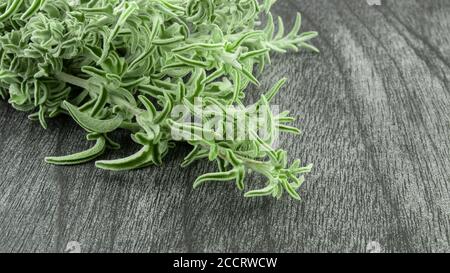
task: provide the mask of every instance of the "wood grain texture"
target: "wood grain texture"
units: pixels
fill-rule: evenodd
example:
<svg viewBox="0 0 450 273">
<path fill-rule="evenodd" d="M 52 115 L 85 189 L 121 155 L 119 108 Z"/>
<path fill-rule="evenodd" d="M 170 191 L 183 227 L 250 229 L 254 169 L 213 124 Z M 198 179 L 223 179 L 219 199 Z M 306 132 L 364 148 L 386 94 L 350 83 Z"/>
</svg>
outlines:
<svg viewBox="0 0 450 273">
<path fill-rule="evenodd" d="M 264 89 L 286 74 L 290 82 L 275 102 L 301 117 L 297 125 L 304 131 L 301 137 L 283 135 L 281 145 L 288 149 L 292 158 L 297 157 L 304 163 L 313 163 L 315 167 L 301 191 L 302 201 L 262 199 L 245 199 L 233 184 L 211 184 L 192 191 L 192 181 L 199 175 L 214 169 L 212 164 L 200 162 L 187 169 L 178 167 L 189 147 L 180 146 L 167 158 L 163 166 L 125 173 L 113 173 L 96 169 L 93 164 L 71 167 L 55 167 L 43 163 L 44 156 L 74 152 L 90 145 L 84 139 L 82 131 L 67 118 L 59 118 L 51 122 L 48 130 L 44 130 L 4 103 L 0 102 L 0 159 L 0 252 L 63 252 L 69 241 L 79 241 L 83 252 L 365 252 L 369 242 L 378 242 L 384 252 L 450 252 L 450 33 L 450 2 L 445 0 L 421 1 L 382 1 L 382 6 L 369 6 L 365 1 L 319 0 L 311 1 L 285 0 L 275 5 L 275 13 L 282 16 L 290 27 L 296 11 L 300 11 L 304 19 L 303 30 L 318 30 L 321 36 L 313 43 L 321 49 L 322 54 L 294 53 L 274 56 L 272 65 L 262 78 Z M 105 156 L 110 159 L 126 155 L 136 150 L 123 132 L 115 137 L 130 148 Z M 249 90 L 255 99 L 261 91 Z"/>
</svg>

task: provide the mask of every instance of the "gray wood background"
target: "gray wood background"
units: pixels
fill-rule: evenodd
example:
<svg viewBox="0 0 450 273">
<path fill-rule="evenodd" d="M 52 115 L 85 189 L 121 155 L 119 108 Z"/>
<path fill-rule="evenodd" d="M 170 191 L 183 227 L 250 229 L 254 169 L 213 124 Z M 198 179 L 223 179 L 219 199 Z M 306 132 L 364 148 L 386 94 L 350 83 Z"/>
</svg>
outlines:
<svg viewBox="0 0 450 273">
<path fill-rule="evenodd" d="M 83 132 L 67 118 L 59 118 L 51 122 L 49 130 L 44 130 L 4 103 L 0 102 L 0 252 L 64 252 L 69 241 L 80 242 L 82 252 L 355 252 L 378 251 L 391 252 L 450 252 L 450 88 L 450 0 L 382 1 L 381 6 L 369 6 L 366 1 L 305 1 L 279 1 L 274 10 L 291 26 L 296 11 L 303 12 L 304 30 L 318 30 L 321 36 L 314 43 L 323 51 L 320 55 L 297 53 L 274 56 L 273 66 L 266 71 L 263 80 L 265 89 L 285 74 L 291 79 L 277 102 L 301 117 L 297 125 L 304 131 L 301 137 L 283 136 L 282 145 L 305 163 L 314 163 L 315 167 L 301 191 L 303 201 L 262 199 L 244 199 L 233 183 L 208 185 L 192 191 L 192 181 L 199 175 L 214 169 L 208 162 L 195 163 L 192 168 L 182 169 L 178 166 L 189 149 L 180 145 L 166 160 L 165 165 L 127 173 L 114 173 L 98 170 L 91 164 L 74 167 L 55 167 L 43 163 L 44 156 L 71 153 L 92 145 L 84 140 Z M 107 158 L 123 157 L 137 149 L 131 145 L 128 149 L 110 154 Z M 130 143 L 125 135 L 118 135 L 123 143 Z"/>
</svg>

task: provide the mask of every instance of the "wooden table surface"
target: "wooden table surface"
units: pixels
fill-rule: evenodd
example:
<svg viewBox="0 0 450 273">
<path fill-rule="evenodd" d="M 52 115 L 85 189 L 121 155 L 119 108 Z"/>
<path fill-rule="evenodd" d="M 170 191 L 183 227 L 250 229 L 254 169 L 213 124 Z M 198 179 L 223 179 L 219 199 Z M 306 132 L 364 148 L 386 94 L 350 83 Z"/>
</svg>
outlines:
<svg viewBox="0 0 450 273">
<path fill-rule="evenodd" d="M 83 132 L 66 116 L 50 122 L 48 130 L 44 130 L 5 103 L 0 102 L 0 252 L 64 252 L 69 241 L 79 242 L 82 252 L 411 252 L 450 252 L 450 0 L 381 1 L 381 6 L 371 6 L 365 1 L 288 0 L 278 2 L 273 10 L 291 26 L 296 11 L 301 11 L 304 19 L 303 30 L 318 30 L 321 36 L 313 43 L 323 51 L 318 55 L 304 52 L 273 56 L 273 64 L 262 77 L 264 89 L 286 74 L 291 79 L 276 103 L 300 116 L 298 124 L 303 132 L 301 137 L 283 135 L 281 145 L 304 163 L 314 163 L 314 169 L 301 191 L 302 203 L 286 198 L 277 201 L 270 198 L 245 199 L 233 184 L 210 184 L 193 191 L 192 182 L 197 176 L 215 168 L 212 163 L 200 162 L 187 169 L 178 167 L 189 147 L 181 145 L 166 158 L 164 165 L 131 172 L 115 173 L 95 169 L 94 164 L 72 167 L 56 167 L 45 164 L 42 159 L 48 155 L 60 155 L 77 151 L 92 145 L 85 141 Z M 115 158 L 132 153 L 137 147 L 130 145 L 127 149 L 110 154 L 105 158 Z M 126 133 L 115 137 L 126 144 L 130 142 Z M 257 97 L 258 90 L 248 90 Z"/>
</svg>

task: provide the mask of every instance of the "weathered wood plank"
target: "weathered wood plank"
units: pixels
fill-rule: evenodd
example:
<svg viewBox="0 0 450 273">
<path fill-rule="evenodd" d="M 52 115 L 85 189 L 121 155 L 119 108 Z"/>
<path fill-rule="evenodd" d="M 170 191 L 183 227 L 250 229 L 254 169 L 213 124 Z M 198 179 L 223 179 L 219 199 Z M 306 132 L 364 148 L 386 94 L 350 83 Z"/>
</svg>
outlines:
<svg viewBox="0 0 450 273">
<path fill-rule="evenodd" d="M 273 66 L 262 76 L 263 90 L 286 74 L 290 82 L 276 100 L 283 109 L 290 109 L 301 118 L 297 124 L 303 131 L 301 138 L 283 135 L 281 145 L 289 149 L 292 158 L 297 157 L 304 163 L 314 163 L 315 167 L 301 192 L 304 201 L 260 199 L 244 199 L 232 184 L 208 184 L 197 190 L 190 189 L 195 177 L 214 168 L 206 162 L 198 163 L 187 169 L 177 167 L 189 149 L 185 146 L 178 147 L 165 161 L 164 166 L 123 173 L 114 173 L 98 170 L 91 164 L 73 167 L 57 167 L 46 165 L 42 160 L 45 155 L 69 153 L 90 146 L 83 138 L 82 131 L 66 118 L 60 118 L 50 123 L 46 132 L 4 103 L 0 102 L 0 154 L 2 165 L 0 172 L 0 251 L 62 252 L 69 241 L 79 241 L 83 252 L 187 252 L 191 251 L 244 252 L 339 252 L 364 251 L 371 241 L 379 243 L 384 251 L 393 252 L 417 251 L 450 252 L 450 123 L 450 77 L 450 3 L 446 1 L 382 1 L 381 7 L 370 6 L 364 1 L 306 1 L 290 0 L 278 2 L 274 11 L 285 18 L 289 27 L 297 10 L 302 11 L 305 30 L 319 30 L 320 36 L 315 43 L 323 52 L 319 55 L 298 52 L 273 57 Z M 132 153 L 134 147 L 106 156 L 112 158 Z M 117 134 L 116 138 L 129 145 L 126 134 Z M 249 90 L 250 97 L 256 98 L 259 90 Z M 254 177 L 248 185 L 253 187 L 259 178 Z"/>
</svg>

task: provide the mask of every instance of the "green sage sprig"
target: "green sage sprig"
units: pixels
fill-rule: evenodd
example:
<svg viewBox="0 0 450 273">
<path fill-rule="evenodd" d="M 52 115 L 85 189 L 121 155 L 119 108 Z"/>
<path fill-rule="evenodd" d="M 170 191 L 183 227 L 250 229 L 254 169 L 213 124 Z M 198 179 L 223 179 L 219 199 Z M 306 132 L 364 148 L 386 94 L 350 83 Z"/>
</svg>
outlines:
<svg viewBox="0 0 450 273">
<path fill-rule="evenodd" d="M 245 192 L 246 197 L 271 195 L 278 198 L 285 192 L 296 199 L 300 199 L 297 190 L 304 181 L 303 175 L 311 170 L 311 166 L 301 167 L 299 159 L 288 165 L 287 151 L 273 148 L 277 131 L 299 134 L 299 130 L 288 125 L 293 119 L 285 112 L 275 115 L 269 111 L 265 119 L 255 128 L 248 130 L 249 139 L 226 139 L 221 132 L 208 128 L 216 113 L 227 115 L 225 108 L 233 105 L 233 114 L 247 115 L 251 107 L 270 109 L 270 102 L 286 82 L 283 78 L 269 90 L 252 106 L 244 106 L 245 90 L 251 84 L 259 86 L 255 67 L 261 72 L 270 62 L 270 52 L 296 51 L 302 48 L 319 52 L 308 42 L 318 34 L 314 32 L 300 33 L 301 18 L 298 14 L 293 28 L 286 33 L 283 22 L 279 17 L 275 25 L 270 9 L 275 0 L 96 0 L 5 0 L 0 5 L 0 97 L 7 100 L 17 110 L 31 112 L 29 118 L 38 121 L 47 129 L 47 120 L 61 114 L 67 114 L 87 132 L 87 139 L 96 142 L 91 149 L 68 156 L 46 158 L 47 162 L 58 165 L 69 165 L 85 163 L 96 159 L 109 149 L 117 149 L 121 147 L 108 136 L 118 129 L 130 130 L 132 140 L 143 147 L 135 154 L 121 159 L 95 162 L 97 167 L 113 171 L 128 170 L 161 164 L 165 156 L 177 141 L 185 141 L 193 146 L 193 151 L 185 158 L 184 167 L 199 159 L 206 159 L 217 162 L 218 172 L 201 175 L 194 183 L 194 188 L 210 181 L 233 181 L 240 190 L 246 189 L 245 176 L 250 172 L 259 173 L 268 179 L 265 188 Z M 200 98 L 203 106 L 219 109 L 206 114 L 211 116 L 198 123 L 173 116 L 174 107 L 182 105 L 187 108 L 193 116 L 197 115 L 194 104 Z M 263 138 L 259 131 L 264 128 L 269 132 Z M 172 133 L 176 132 L 182 137 L 175 140 Z"/>
</svg>

